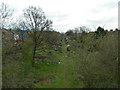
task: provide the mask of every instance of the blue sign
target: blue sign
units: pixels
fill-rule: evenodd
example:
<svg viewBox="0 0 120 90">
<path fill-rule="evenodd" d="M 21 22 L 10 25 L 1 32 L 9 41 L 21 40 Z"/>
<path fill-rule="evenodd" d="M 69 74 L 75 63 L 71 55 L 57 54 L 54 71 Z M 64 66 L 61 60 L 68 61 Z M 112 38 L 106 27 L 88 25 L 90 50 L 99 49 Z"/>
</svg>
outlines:
<svg viewBox="0 0 120 90">
<path fill-rule="evenodd" d="M 23 30 L 18 31 L 22 34 L 21 35 L 22 39 L 24 39 L 24 33 L 27 31 Z"/>
</svg>

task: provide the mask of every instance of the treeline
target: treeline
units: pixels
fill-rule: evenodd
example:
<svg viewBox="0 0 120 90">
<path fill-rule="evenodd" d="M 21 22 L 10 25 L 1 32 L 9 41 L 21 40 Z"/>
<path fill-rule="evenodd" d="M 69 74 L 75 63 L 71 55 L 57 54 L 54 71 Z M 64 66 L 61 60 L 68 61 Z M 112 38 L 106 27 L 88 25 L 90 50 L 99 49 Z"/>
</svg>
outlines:
<svg viewBox="0 0 120 90">
<path fill-rule="evenodd" d="M 59 56 L 59 54 L 66 53 L 62 50 L 63 44 L 61 43 L 65 42 L 67 46 L 68 44 L 69 46 L 69 51 L 66 52 L 69 58 L 71 58 L 73 61 L 74 70 L 75 75 L 74 76 L 74 82 L 77 82 L 76 87 L 80 87 L 81 86 L 80 82 L 83 82 L 83 88 L 112 88 L 117 88 L 118 86 L 118 57 L 118 33 L 119 31 L 117 29 L 113 31 L 107 31 L 103 29 L 105 28 L 99 27 L 98 26 L 97 31 L 93 32 L 86 32 L 86 31 L 82 29 L 84 32 L 81 33 L 80 28 L 77 33 L 73 30 L 67 31 L 66 33 L 62 34 L 58 32 L 54 31 L 37 31 L 37 33 L 39 33 L 40 37 L 38 40 L 36 51 L 35 64 L 33 68 L 32 63 L 32 57 L 33 53 L 32 53 L 34 45 L 32 35 L 34 35 L 29 32 L 30 33 L 26 33 L 26 38 L 24 38 L 24 42 L 20 42 L 16 44 L 11 43 L 11 44 L 6 42 L 3 47 L 2 58 L 3 56 L 3 87 L 27 87 L 25 86 L 31 87 L 29 86 L 34 87 L 34 82 L 38 77 L 36 71 L 36 67 L 38 67 L 38 63 L 37 59 L 44 63 L 47 61 L 47 62 L 54 63 L 53 65 L 59 61 L 56 60 L 61 58 L 56 58 L 53 52 L 56 52 Z M 7 33 L 5 37 L 8 37 Z M 3 43 L 5 42 L 3 39 Z M 42 68 L 44 67 L 39 67 Z M 39 73 L 41 72 L 40 70 Z"/>
<path fill-rule="evenodd" d="M 118 29 L 114 30 L 107 31 L 109 30 L 104 30 L 104 28 L 98 26 L 97 31 L 93 32 L 85 33 L 85 29 L 82 33 L 75 33 L 74 31 L 70 30 L 66 32 L 67 39 L 67 44 L 71 45 L 70 46 L 70 56 L 72 56 L 75 63 L 75 67 L 74 67 L 77 73 L 75 78 L 76 79 L 74 80 L 78 82 L 83 81 L 85 86 L 83 87 L 87 87 L 92 88 L 92 87 L 99 88 L 114 88 L 118 87 L 118 76 L 119 78 L 118 69 L 118 31 L 119 33 Z"/>
</svg>

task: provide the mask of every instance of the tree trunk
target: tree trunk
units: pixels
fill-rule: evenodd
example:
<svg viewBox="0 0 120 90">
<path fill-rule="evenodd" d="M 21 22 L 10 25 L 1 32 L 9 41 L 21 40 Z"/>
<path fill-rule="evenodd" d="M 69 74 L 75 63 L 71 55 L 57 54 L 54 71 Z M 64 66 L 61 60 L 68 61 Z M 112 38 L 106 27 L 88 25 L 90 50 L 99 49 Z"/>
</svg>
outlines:
<svg viewBox="0 0 120 90">
<path fill-rule="evenodd" d="M 34 42 L 33 55 L 32 65 L 34 68 L 35 64 L 35 57 L 37 45 L 37 41 L 36 38 L 37 40 L 36 35 L 36 31 L 35 29 L 34 35 L 33 39 L 34 37 Z"/>
<path fill-rule="evenodd" d="M 34 45 L 33 54 L 32 66 L 34 67 L 35 65 L 35 56 L 36 52 L 35 54 L 36 50 L 36 45 Z"/>
</svg>

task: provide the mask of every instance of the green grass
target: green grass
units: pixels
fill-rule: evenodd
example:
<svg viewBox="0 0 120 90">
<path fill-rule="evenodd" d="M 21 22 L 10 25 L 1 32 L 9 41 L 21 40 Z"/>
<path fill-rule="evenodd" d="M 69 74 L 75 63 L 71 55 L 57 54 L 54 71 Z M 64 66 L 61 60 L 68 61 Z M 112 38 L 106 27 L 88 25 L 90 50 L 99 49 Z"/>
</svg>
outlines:
<svg viewBox="0 0 120 90">
<path fill-rule="evenodd" d="M 66 51 L 66 45 L 63 41 L 63 45 L 62 52 L 64 53 L 60 53 L 56 51 L 50 51 L 52 52 L 52 56 L 54 56 L 54 59 L 58 60 L 62 63 L 60 64 L 51 64 L 47 63 L 37 62 L 35 69 L 35 73 L 37 73 L 37 77 L 36 75 L 37 79 L 39 75 L 41 77 L 38 80 L 41 78 L 42 78 L 44 79 L 38 82 L 39 83 L 34 84 L 34 88 L 69 88 L 76 87 L 81 87 L 84 85 L 81 82 L 76 82 L 74 81 L 75 75 L 75 71 L 73 66 L 74 62 L 73 64 L 73 60 L 72 58 L 67 56 Z M 81 85 L 79 86 L 78 83 L 79 83 Z"/>
</svg>

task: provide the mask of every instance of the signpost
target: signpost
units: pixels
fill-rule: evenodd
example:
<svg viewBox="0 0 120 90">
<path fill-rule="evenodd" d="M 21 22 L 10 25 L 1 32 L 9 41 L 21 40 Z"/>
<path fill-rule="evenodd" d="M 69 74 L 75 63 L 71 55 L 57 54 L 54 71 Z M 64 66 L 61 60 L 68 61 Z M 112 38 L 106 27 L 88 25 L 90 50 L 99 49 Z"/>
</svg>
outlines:
<svg viewBox="0 0 120 90">
<path fill-rule="evenodd" d="M 22 40 L 24 40 L 24 33 L 27 31 L 23 30 L 18 31 L 21 33 Z"/>
</svg>

